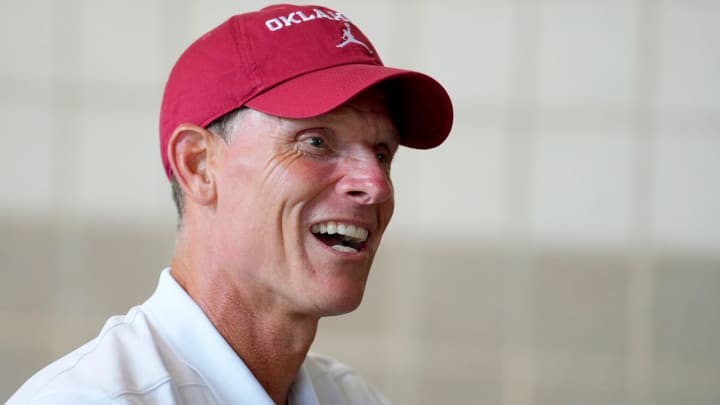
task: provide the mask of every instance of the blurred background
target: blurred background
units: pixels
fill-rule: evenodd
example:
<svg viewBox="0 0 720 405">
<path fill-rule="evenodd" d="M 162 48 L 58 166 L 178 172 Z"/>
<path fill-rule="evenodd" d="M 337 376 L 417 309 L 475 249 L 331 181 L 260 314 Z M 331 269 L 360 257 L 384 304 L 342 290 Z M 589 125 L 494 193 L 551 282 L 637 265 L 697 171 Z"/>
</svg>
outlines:
<svg viewBox="0 0 720 405">
<path fill-rule="evenodd" d="M 313 348 L 354 366 L 398 404 L 470 403 L 508 405 L 619 404 L 720 404 L 720 2 L 711 0 L 399 0 L 329 1 L 324 4 L 345 12 L 374 41 L 386 64 L 422 70 L 445 84 L 456 105 L 456 121 L 452 135 L 442 147 L 428 152 L 401 150 L 393 170 L 398 196 L 395 217 L 373 271 L 363 306 L 353 314 L 324 320 Z M 157 146 L 157 119 L 164 82 L 174 61 L 190 42 L 232 14 L 263 7 L 260 1 L 140 0 L 2 0 L 0 7 L 0 174 L 0 400 L 5 400 L 27 378 L 44 365 L 95 336 L 108 316 L 123 313 L 150 295 L 173 250 L 175 215 Z"/>
</svg>

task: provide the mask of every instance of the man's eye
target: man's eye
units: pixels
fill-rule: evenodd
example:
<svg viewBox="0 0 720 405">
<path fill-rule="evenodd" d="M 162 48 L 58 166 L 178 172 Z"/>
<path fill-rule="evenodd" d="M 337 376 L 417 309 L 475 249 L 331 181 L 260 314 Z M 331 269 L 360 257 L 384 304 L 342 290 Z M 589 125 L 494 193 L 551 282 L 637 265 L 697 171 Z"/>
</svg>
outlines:
<svg viewBox="0 0 720 405">
<path fill-rule="evenodd" d="M 385 163 L 388 161 L 388 157 L 386 153 L 377 153 L 376 155 L 378 160 L 381 162 Z"/>
<path fill-rule="evenodd" d="M 322 148 L 326 147 L 326 143 L 325 142 L 322 138 L 318 137 L 311 137 L 306 140 L 307 144 L 316 148 Z"/>
</svg>

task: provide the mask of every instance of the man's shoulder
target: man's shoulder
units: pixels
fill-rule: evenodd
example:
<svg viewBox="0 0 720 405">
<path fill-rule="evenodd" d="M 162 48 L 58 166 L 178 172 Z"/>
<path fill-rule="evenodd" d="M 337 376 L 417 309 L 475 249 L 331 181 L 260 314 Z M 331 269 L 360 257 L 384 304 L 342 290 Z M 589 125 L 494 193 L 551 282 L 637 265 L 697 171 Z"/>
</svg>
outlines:
<svg viewBox="0 0 720 405">
<path fill-rule="evenodd" d="M 342 403 L 351 404 L 389 404 L 382 394 L 365 380 L 354 370 L 341 362 L 329 357 L 309 351 L 303 366 L 314 387 L 320 403 L 341 403 L 336 402 L 338 398 L 342 398 Z"/>
<path fill-rule="evenodd" d="M 171 369 L 179 362 L 156 333 L 146 313 L 142 312 L 142 307 L 138 306 L 131 309 L 127 315 L 110 317 L 97 337 L 42 369 L 27 381 L 9 400 L 8 404 L 45 403 L 104 403 L 129 393 L 142 395 L 150 390 L 156 389 L 163 384 L 188 374 Z"/>
</svg>

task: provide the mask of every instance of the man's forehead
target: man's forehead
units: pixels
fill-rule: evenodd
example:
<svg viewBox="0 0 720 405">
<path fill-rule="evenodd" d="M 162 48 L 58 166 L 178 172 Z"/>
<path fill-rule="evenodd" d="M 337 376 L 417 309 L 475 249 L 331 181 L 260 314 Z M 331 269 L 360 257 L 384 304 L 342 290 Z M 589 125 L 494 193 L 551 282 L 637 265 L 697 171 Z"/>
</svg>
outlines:
<svg viewBox="0 0 720 405">
<path fill-rule="evenodd" d="M 243 107 L 242 111 L 246 114 L 237 114 L 233 121 L 238 123 L 232 125 L 232 139 L 237 139 L 235 135 L 249 131 L 255 133 L 272 134 L 283 137 L 292 137 L 295 132 L 309 126 L 328 127 L 343 127 L 347 125 L 372 127 L 376 129 L 376 133 L 386 139 L 384 142 L 393 144 L 400 143 L 401 137 L 396 124 L 390 114 L 386 95 L 382 88 L 374 87 L 364 91 L 327 113 L 308 118 L 288 118 L 270 114 L 248 107 Z"/>
</svg>

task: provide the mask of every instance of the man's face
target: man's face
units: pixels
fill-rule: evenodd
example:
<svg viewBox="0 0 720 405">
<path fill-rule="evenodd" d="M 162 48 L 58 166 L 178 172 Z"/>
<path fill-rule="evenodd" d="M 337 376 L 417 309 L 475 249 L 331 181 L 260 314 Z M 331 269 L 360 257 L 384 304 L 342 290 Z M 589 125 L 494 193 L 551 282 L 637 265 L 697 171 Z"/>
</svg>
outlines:
<svg viewBox="0 0 720 405">
<path fill-rule="evenodd" d="M 291 312 L 321 316 L 343 313 L 355 309 L 360 303 L 369 271 L 383 233 L 391 218 L 394 207 L 393 187 L 390 178 L 390 164 L 399 142 L 399 136 L 390 118 L 382 92 L 369 91 L 325 115 L 313 119 L 295 120 L 277 118 L 252 110 L 246 111 L 233 129 L 232 139 L 221 151 L 217 166 L 217 201 L 215 209 L 217 258 L 245 296 L 257 304 L 286 309 Z"/>
</svg>

